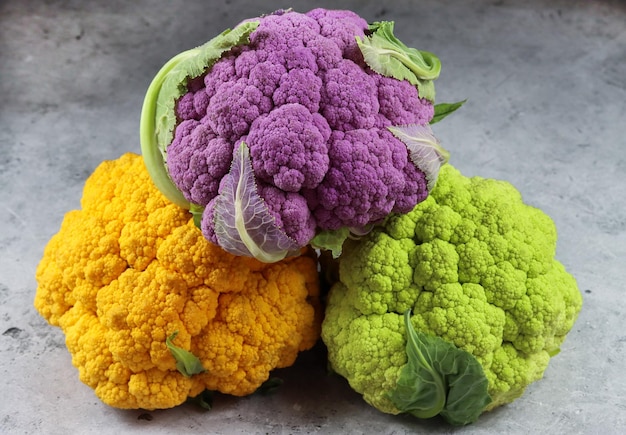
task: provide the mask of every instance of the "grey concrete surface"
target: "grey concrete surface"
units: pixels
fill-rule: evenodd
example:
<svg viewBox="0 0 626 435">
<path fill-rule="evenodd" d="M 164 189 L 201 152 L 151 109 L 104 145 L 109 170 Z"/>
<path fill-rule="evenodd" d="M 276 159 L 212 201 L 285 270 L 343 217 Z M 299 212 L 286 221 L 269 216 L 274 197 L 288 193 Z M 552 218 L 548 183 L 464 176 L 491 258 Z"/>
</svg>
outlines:
<svg viewBox="0 0 626 435">
<path fill-rule="evenodd" d="M 0 11 L 0 434 L 250 433 L 295 434 L 306 433 L 493 433 L 620 434 L 626 426 L 626 308 L 625 295 L 626 219 L 626 3 L 622 1 L 550 1 L 470 0 L 374 1 L 340 0 L 316 2 L 295 1 L 195 0 L 149 1 L 1 0 Z M 437 53 L 444 65 L 437 87 L 439 101 L 468 100 L 464 108 L 434 129 L 452 155 L 451 162 L 466 174 L 507 179 L 519 188 L 526 201 L 545 210 L 555 221 L 560 234 L 557 256 L 577 279 L 584 296 L 584 308 L 558 356 L 553 359 L 542 381 L 533 384 L 519 401 L 483 416 L 476 424 L 455 431 L 438 420 L 421 421 L 401 416 L 388 416 L 368 407 L 340 378 L 326 376 L 322 349 L 304 353 L 295 366 L 280 373 L 287 383 L 275 396 L 241 398 L 218 396 L 213 411 L 205 414 L 189 406 L 157 412 L 121 411 L 105 406 L 79 381 L 60 331 L 47 325 L 31 306 L 36 287 L 34 273 L 45 244 L 58 229 L 65 212 L 78 207 L 83 181 L 103 159 L 113 159 L 127 151 L 139 152 L 138 123 L 143 95 L 155 71 L 174 54 L 197 45 L 244 18 L 290 5 L 302 12 L 317 6 L 352 9 L 371 21 L 385 19 L 396 21 L 396 33 L 409 45 Z"/>
</svg>

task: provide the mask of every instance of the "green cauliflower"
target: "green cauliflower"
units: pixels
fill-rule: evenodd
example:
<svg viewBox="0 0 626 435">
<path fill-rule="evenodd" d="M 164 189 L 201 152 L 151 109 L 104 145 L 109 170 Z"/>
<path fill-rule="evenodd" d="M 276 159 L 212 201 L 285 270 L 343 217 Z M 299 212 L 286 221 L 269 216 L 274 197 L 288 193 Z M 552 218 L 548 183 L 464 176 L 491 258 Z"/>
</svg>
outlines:
<svg viewBox="0 0 626 435">
<path fill-rule="evenodd" d="M 521 396 L 528 385 L 542 377 L 551 357 L 558 353 L 582 306 L 582 297 L 575 280 L 555 258 L 557 234 L 553 221 L 540 210 L 523 203 L 520 193 L 508 182 L 477 177 L 467 178 L 449 164 L 441 168 L 437 184 L 427 199 L 406 215 L 394 215 L 362 239 L 347 241 L 339 263 L 339 280 L 330 290 L 322 333 L 332 369 L 347 379 L 353 389 L 362 394 L 366 401 L 383 412 L 395 414 L 407 412 L 424 419 L 439 414 L 454 425 L 474 422 L 482 412 L 510 402 Z"/>
</svg>

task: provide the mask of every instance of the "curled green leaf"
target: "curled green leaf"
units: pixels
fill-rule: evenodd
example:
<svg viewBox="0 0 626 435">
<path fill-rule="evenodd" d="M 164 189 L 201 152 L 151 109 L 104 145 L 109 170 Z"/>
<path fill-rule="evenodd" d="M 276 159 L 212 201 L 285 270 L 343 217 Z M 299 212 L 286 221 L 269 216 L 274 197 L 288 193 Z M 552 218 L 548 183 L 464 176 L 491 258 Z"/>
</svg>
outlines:
<svg viewBox="0 0 626 435">
<path fill-rule="evenodd" d="M 156 187 L 172 202 L 184 208 L 190 209 L 191 205 L 177 188 L 169 176 L 166 165 L 167 159 L 167 148 L 173 140 L 177 119 L 175 109 L 177 100 L 187 92 L 188 81 L 201 76 L 226 52 L 232 48 L 249 42 L 249 35 L 258 27 L 259 21 L 246 21 L 232 29 L 228 29 L 199 47 L 180 53 L 167 62 L 156 75 L 149 86 L 145 96 L 140 119 L 140 138 L 142 154 L 149 173 Z"/>
<path fill-rule="evenodd" d="M 374 224 L 369 224 L 362 227 L 343 227 L 336 230 L 325 230 L 320 232 L 311 240 L 310 245 L 315 249 L 319 249 L 329 251 L 334 259 L 339 258 L 342 252 L 344 242 L 348 239 L 358 239 L 367 234 L 374 228 Z"/>
<path fill-rule="evenodd" d="M 434 80 L 438 78 L 441 68 L 440 60 L 432 53 L 408 47 L 393 34 L 394 22 L 388 21 L 371 23 L 370 28 L 370 34 L 362 38 L 357 37 L 357 42 L 365 61 L 370 68 L 382 75 L 400 80 L 406 80 L 417 87 L 419 96 L 434 102 L 435 96 Z"/>
<path fill-rule="evenodd" d="M 190 50 L 179 54 L 165 64 L 154 78 L 149 87 L 145 96 L 140 121 L 140 139 L 142 155 L 144 162 L 153 182 L 159 191 L 169 200 L 180 207 L 188 209 L 190 204 L 173 182 L 170 177 L 165 162 L 165 154 L 160 148 L 157 139 L 157 117 L 158 97 L 164 82 L 171 71 L 183 60 L 193 55 L 194 50 Z"/>
<path fill-rule="evenodd" d="M 166 345 L 171 354 L 175 358 L 177 370 L 186 377 L 190 377 L 196 374 L 202 373 L 206 371 L 198 357 L 197 357 L 187 350 L 184 349 L 173 344 L 173 341 L 179 333 L 176 331 L 166 338 Z"/>
<path fill-rule="evenodd" d="M 491 401 L 488 391 L 488 381 L 480 364 L 473 355 L 438 337 L 428 335 L 415 329 L 411 321 L 411 313 L 409 309 L 403 314 L 407 338 L 406 352 L 408 361 L 401 370 L 395 389 L 389 394 L 389 398 L 400 411 L 409 413 L 419 418 L 429 418 L 440 415 L 451 424 L 464 425 L 476 421 L 485 408 Z"/>
</svg>

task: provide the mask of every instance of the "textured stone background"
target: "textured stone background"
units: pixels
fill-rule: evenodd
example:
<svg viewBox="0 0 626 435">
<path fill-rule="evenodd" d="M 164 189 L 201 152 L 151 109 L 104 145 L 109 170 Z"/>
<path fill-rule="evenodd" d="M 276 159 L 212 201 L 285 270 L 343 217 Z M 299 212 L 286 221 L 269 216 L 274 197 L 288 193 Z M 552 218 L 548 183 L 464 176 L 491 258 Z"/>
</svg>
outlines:
<svg viewBox="0 0 626 435">
<path fill-rule="evenodd" d="M 89 433 L 452 433 L 440 420 L 421 422 L 410 418 L 386 416 L 370 408 L 339 378 L 326 376 L 321 351 L 304 353 L 296 366 L 281 372 L 288 384 L 274 397 L 218 398 L 212 413 L 204 414 L 189 406 L 150 413 L 150 421 L 139 411 L 119 411 L 103 405 L 78 379 L 59 330 L 48 326 L 31 307 L 36 287 L 34 272 L 47 240 L 57 231 L 65 211 L 78 207 L 83 181 L 103 159 L 113 159 L 127 151 L 139 152 L 138 125 L 143 95 L 154 73 L 174 54 L 200 44 L 244 18 L 290 6 L 301 12 L 312 8 L 314 3 L 302 1 L 186 0 L 154 1 L 0 0 L 0 379 L 0 432 L 56 434 Z M 396 33 L 406 44 L 437 53 L 444 67 L 437 85 L 439 101 L 469 100 L 463 109 L 434 128 L 452 155 L 451 162 L 466 174 L 505 179 L 516 185 L 529 203 L 545 210 L 556 222 L 560 234 L 557 257 L 576 276 L 584 296 L 584 308 L 562 351 L 552 362 L 542 381 L 531 386 L 523 399 L 482 417 L 476 424 L 453 433 L 619 433 L 626 425 L 626 303 L 624 297 L 626 242 L 626 5 L 624 1 L 517 1 L 498 0 L 348 1 L 319 1 L 315 6 L 352 9 L 368 20 L 396 20 Z"/>
</svg>

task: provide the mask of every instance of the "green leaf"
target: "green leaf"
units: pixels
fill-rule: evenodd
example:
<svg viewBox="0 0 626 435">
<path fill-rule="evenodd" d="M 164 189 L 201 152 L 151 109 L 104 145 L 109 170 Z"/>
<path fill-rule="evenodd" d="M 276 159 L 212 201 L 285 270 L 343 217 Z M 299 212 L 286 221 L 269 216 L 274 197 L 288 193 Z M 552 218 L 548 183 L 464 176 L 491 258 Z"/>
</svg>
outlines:
<svg viewBox="0 0 626 435">
<path fill-rule="evenodd" d="M 343 227 L 336 230 L 325 230 L 320 232 L 311 240 L 310 245 L 315 249 L 319 249 L 330 252 L 333 259 L 339 258 L 342 252 L 344 242 L 348 239 L 357 240 L 371 232 L 375 225 L 373 224 L 369 224 L 361 227 Z"/>
<path fill-rule="evenodd" d="M 180 373 L 187 377 L 202 373 L 206 371 L 198 357 L 197 357 L 190 352 L 173 344 L 173 341 L 178 334 L 177 330 L 166 339 L 166 345 L 175 359 L 176 361 L 176 367 Z"/>
<path fill-rule="evenodd" d="M 171 179 L 167 170 L 165 163 L 165 156 L 159 148 L 157 140 L 156 124 L 157 101 L 159 92 L 167 75 L 177 64 L 190 55 L 190 52 L 184 52 L 173 58 L 163 66 L 151 83 L 145 97 L 142 109 L 140 121 L 140 140 L 142 155 L 144 162 L 153 182 L 159 191 L 169 200 L 180 207 L 188 209 L 191 206 L 184 196 L 178 189 Z"/>
<path fill-rule="evenodd" d="M 239 24 L 233 30 L 228 29 L 206 43 L 196 48 L 178 54 L 165 64 L 153 79 L 147 90 L 142 109 L 140 123 L 140 138 L 142 154 L 149 173 L 156 187 L 172 202 L 184 208 L 190 208 L 190 204 L 174 184 L 169 176 L 166 165 L 167 159 L 166 150 L 172 141 L 177 121 L 175 106 L 178 99 L 187 92 L 187 84 L 189 79 L 197 78 L 206 72 L 226 52 L 236 46 L 248 43 L 250 34 L 258 27 L 259 21 L 250 21 Z"/>
<path fill-rule="evenodd" d="M 434 106 L 434 115 L 430 122 L 431 125 L 436 123 L 440 121 L 460 108 L 467 100 L 463 100 L 458 102 L 452 103 L 439 103 Z"/>
<path fill-rule="evenodd" d="M 315 249 L 321 249 L 330 251 L 334 259 L 339 258 L 342 252 L 343 243 L 350 235 L 350 230 L 346 226 L 337 230 L 325 230 L 318 233 L 310 242 L 311 246 Z"/>
<path fill-rule="evenodd" d="M 213 403 L 213 392 L 209 390 L 205 390 L 197 396 L 188 398 L 187 402 L 195 405 L 204 410 L 209 411 L 212 409 Z"/>
<path fill-rule="evenodd" d="M 202 218 L 205 207 L 195 204 L 191 203 L 190 206 L 189 210 L 191 213 L 193 217 L 194 225 L 198 228 L 200 229 L 201 227 Z"/>
<path fill-rule="evenodd" d="M 407 333 L 407 362 L 401 370 L 395 389 L 389 394 L 389 398 L 400 411 L 409 413 L 419 418 L 429 418 L 440 415 L 452 425 L 464 425 L 475 421 L 492 400 L 487 391 L 488 381 L 480 364 L 473 355 L 440 338 L 416 331 L 411 322 L 410 310 L 404 313 L 405 326 Z"/>
<path fill-rule="evenodd" d="M 264 396 L 273 394 L 277 392 L 284 383 L 283 379 L 276 377 L 271 377 L 264 382 L 263 382 L 259 388 L 254 392 Z"/>
<path fill-rule="evenodd" d="M 549 350 L 548 349 L 548 353 L 551 358 L 559 354 L 560 352 L 560 348 L 556 347 L 558 348 L 556 348 Z"/>
<path fill-rule="evenodd" d="M 388 21 L 372 23 L 369 28 L 371 33 L 363 38 L 356 37 L 357 42 L 365 61 L 370 68 L 382 75 L 400 80 L 406 80 L 417 87 L 419 96 L 434 102 L 435 96 L 434 80 L 439 76 L 441 68 L 440 60 L 432 53 L 408 47 L 393 34 L 394 22 Z"/>
</svg>

